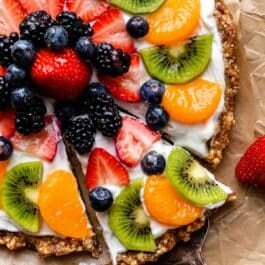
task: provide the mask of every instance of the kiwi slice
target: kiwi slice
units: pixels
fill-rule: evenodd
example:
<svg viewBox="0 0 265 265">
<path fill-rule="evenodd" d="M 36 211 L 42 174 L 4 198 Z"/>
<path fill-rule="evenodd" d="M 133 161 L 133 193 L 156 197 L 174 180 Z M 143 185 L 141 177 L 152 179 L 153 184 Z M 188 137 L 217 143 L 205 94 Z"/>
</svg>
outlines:
<svg viewBox="0 0 265 265">
<path fill-rule="evenodd" d="M 2 200 L 4 211 L 11 217 L 13 221 L 24 229 L 30 232 L 34 233 L 39 231 L 41 221 L 39 211 L 37 206 L 38 194 L 38 189 L 40 185 L 42 177 L 42 162 L 25 162 L 17 165 L 10 169 L 4 176 L 3 184 L 2 189 Z"/>
<path fill-rule="evenodd" d="M 130 13 L 135 14 L 142 14 L 154 12 L 156 10 L 166 1 L 164 0 L 111 0 L 110 3 Z"/>
<path fill-rule="evenodd" d="M 181 195 L 192 203 L 199 206 L 207 206 L 222 202 L 226 200 L 228 195 L 224 191 L 213 178 L 210 177 L 208 172 L 193 158 L 189 152 L 180 147 L 175 147 L 171 152 L 167 160 L 166 172 L 166 176 L 169 181 L 176 190 Z"/>
<path fill-rule="evenodd" d="M 180 83 L 185 83 L 190 81 L 204 72 L 211 58 L 212 50 L 213 34 L 205 34 L 192 38 L 185 43 L 178 46 L 155 46 L 140 50 L 139 52 L 142 58 L 147 70 L 151 76 L 164 82 L 165 83 L 173 84 Z"/>
<path fill-rule="evenodd" d="M 154 238 L 151 231 L 149 219 L 145 212 L 140 199 L 140 191 L 142 187 L 142 180 L 136 180 L 122 190 L 118 197 L 116 199 L 110 211 L 109 216 L 109 226 L 120 241 L 128 250 L 139 251 L 153 252 L 156 250 L 156 246 Z"/>
</svg>

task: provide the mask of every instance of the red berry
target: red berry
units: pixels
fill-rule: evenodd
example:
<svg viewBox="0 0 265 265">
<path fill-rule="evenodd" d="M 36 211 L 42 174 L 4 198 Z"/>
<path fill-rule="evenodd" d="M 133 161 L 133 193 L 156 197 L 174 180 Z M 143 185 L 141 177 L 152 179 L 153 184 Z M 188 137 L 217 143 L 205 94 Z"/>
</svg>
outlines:
<svg viewBox="0 0 265 265">
<path fill-rule="evenodd" d="M 93 25 L 94 33 L 93 38 L 94 42 L 98 44 L 103 42 L 111 44 L 117 49 L 121 49 L 125 52 L 134 52 L 135 50 L 134 42 L 126 30 L 126 25 L 124 19 L 120 10 L 116 8 L 110 8 L 97 19 Z"/>
<path fill-rule="evenodd" d="M 131 64 L 128 72 L 118 77 L 113 77 L 100 74 L 98 74 L 98 77 L 101 82 L 107 87 L 109 92 L 116 98 L 122 101 L 129 102 L 139 102 L 141 99 L 140 95 L 141 79 L 141 60 L 138 54 L 132 54 L 131 57 Z"/>
<path fill-rule="evenodd" d="M 86 176 L 86 184 L 89 189 L 92 189 L 99 186 L 106 184 L 121 185 L 125 185 L 129 183 L 129 175 L 125 167 L 112 155 L 106 151 L 102 148 L 95 148 L 91 153 L 89 158 L 87 171 Z"/>
<path fill-rule="evenodd" d="M 235 174 L 236 172 L 236 177 L 240 182 L 250 184 L 259 187 L 265 188 L 265 136 L 258 138 L 248 149 L 247 149 L 245 153 L 241 158 L 236 167 Z"/>
<path fill-rule="evenodd" d="M 63 52 L 59 53 L 54 52 L 47 49 L 43 49 L 38 52 L 34 63 L 31 70 L 31 76 L 32 80 L 39 88 L 43 94 L 53 97 L 58 100 L 72 99 L 76 98 L 81 95 L 84 90 L 88 85 L 91 78 L 92 72 L 91 68 L 83 61 L 79 57 L 75 51 L 70 48 L 66 48 Z"/>
<path fill-rule="evenodd" d="M 133 118 L 128 117 L 124 117 L 123 120 L 122 127 L 119 132 L 116 138 L 116 147 L 119 157 L 123 163 L 130 167 L 132 167 L 138 164 L 144 155 L 150 148 L 155 142 L 160 140 L 160 135 L 156 132 L 150 130 L 145 124 L 138 120 Z"/>
<path fill-rule="evenodd" d="M 0 136 L 3 136 L 9 138 L 15 133 L 15 114 L 13 110 L 14 109 L 10 109 L 0 112 Z"/>
</svg>

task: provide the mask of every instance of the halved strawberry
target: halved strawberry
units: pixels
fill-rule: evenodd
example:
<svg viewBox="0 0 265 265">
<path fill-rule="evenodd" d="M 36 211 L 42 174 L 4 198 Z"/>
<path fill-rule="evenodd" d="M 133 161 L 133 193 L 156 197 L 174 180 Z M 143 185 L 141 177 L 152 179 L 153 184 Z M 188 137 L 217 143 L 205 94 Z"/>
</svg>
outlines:
<svg viewBox="0 0 265 265">
<path fill-rule="evenodd" d="M 119 132 L 116 138 L 116 147 L 118 155 L 122 162 L 127 166 L 132 167 L 138 164 L 146 151 L 148 151 L 155 142 L 160 140 L 160 135 L 156 132 L 152 131 L 141 121 L 134 118 L 128 117 L 124 117 L 123 120 L 122 127 Z"/>
<path fill-rule="evenodd" d="M 0 112 L 0 136 L 4 136 L 8 138 L 9 138 L 14 134 L 15 130 L 15 114 L 13 110 L 14 109 L 10 109 Z"/>
<path fill-rule="evenodd" d="M 25 11 L 21 5 L 17 0 L 1 0 L 0 3 L 0 34 L 3 34 L 8 35 L 12 32 L 18 32 L 19 30 L 19 25 L 22 20 L 26 14 Z"/>
<path fill-rule="evenodd" d="M 69 10 L 74 12 L 84 20 L 84 21 L 89 22 L 93 20 L 102 14 L 109 8 L 109 4 L 104 1 L 96 0 L 66 0 L 66 5 Z"/>
<path fill-rule="evenodd" d="M 93 39 L 95 43 L 100 43 L 104 42 L 112 44 L 115 48 L 119 48 L 126 52 L 134 52 L 135 50 L 134 42 L 127 32 L 126 29 L 126 25 L 124 19 L 120 10 L 116 8 L 110 8 L 107 12 L 103 13 L 100 17 L 98 17 L 93 26 L 94 32 Z"/>
<path fill-rule="evenodd" d="M 51 16 L 55 18 L 57 14 L 61 12 L 63 10 L 64 4 L 64 0 L 18 0 L 26 11 L 29 13 L 40 10 L 44 10 L 50 14 Z"/>
<path fill-rule="evenodd" d="M 98 74 L 98 77 L 101 82 L 107 87 L 109 92 L 116 98 L 122 101 L 129 102 L 138 102 L 142 99 L 140 97 L 141 77 L 141 73 L 140 64 L 141 60 L 139 55 L 137 54 L 132 54 L 131 57 L 131 64 L 128 72 L 125 74 L 121 76 L 113 78 L 113 77 L 100 74 Z"/>
<path fill-rule="evenodd" d="M 125 185 L 129 183 L 129 175 L 125 167 L 112 155 L 102 148 L 95 148 L 91 153 L 89 158 L 87 171 L 86 176 L 86 184 L 89 189 L 92 189 L 99 186 L 106 184 L 121 185 Z"/>
<path fill-rule="evenodd" d="M 19 150 L 21 151 L 35 156 L 48 161 L 52 161 L 56 154 L 58 142 L 59 141 L 58 130 L 56 122 L 53 116 L 46 116 L 46 124 L 45 128 L 38 133 L 27 136 L 20 135 L 17 131 L 11 139 L 15 149 Z"/>
</svg>

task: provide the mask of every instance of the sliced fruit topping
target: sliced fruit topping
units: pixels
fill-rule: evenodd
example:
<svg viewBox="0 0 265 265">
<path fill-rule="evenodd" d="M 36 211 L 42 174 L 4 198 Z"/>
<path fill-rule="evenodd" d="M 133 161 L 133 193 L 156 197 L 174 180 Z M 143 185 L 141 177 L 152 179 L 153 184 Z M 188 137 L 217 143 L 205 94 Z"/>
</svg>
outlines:
<svg viewBox="0 0 265 265">
<path fill-rule="evenodd" d="M 15 114 L 13 110 L 11 109 L 10 109 L 0 112 L 0 136 L 3 136 L 9 138 L 15 133 Z"/>
<path fill-rule="evenodd" d="M 109 226 L 120 241 L 128 250 L 139 251 L 143 251 L 154 252 L 156 248 L 155 240 L 150 227 L 150 222 L 148 217 L 145 212 L 140 199 L 140 191 L 142 187 L 142 180 L 136 180 L 128 186 L 124 188 L 116 199 L 110 211 L 109 216 Z"/>
<path fill-rule="evenodd" d="M 241 183 L 245 183 L 265 189 L 265 185 L 265 136 L 263 136 L 259 138 L 246 150 L 244 154 L 239 161 L 236 167 L 235 171 L 236 177 Z"/>
<path fill-rule="evenodd" d="M 143 1 L 135 0 L 111 0 L 110 3 L 130 13 L 137 14 L 141 14 L 154 12 L 156 10 L 166 1 L 164 0 L 147 0 Z"/>
<path fill-rule="evenodd" d="M 106 184 L 117 185 L 125 185 L 129 183 L 129 175 L 125 167 L 112 155 L 102 148 L 95 148 L 91 153 L 88 162 L 88 166 L 86 176 L 86 186 L 90 189 Z"/>
<path fill-rule="evenodd" d="M 122 162 L 128 166 L 132 167 L 138 164 L 146 151 L 152 146 L 155 142 L 160 140 L 160 135 L 156 132 L 152 131 L 143 123 L 137 119 L 128 117 L 123 117 L 123 124 L 116 138 L 116 147 L 118 155 Z"/>
<path fill-rule="evenodd" d="M 102 14 L 109 8 L 109 3 L 108 5 L 105 1 L 97 0 L 66 0 L 66 5 L 69 10 L 70 11 L 74 12 L 83 19 L 83 20 L 88 22 L 93 20 Z"/>
<path fill-rule="evenodd" d="M 28 162 L 19 164 L 10 169 L 4 176 L 2 188 L 2 201 L 4 210 L 12 219 L 16 223 L 24 229 L 30 232 L 34 233 L 38 232 L 40 228 L 41 220 L 37 204 L 38 196 L 38 192 L 42 177 L 42 162 Z"/>
<path fill-rule="evenodd" d="M 92 71 L 90 67 L 83 61 L 81 60 L 76 52 L 70 48 L 66 48 L 63 52 L 58 53 L 51 51 L 47 49 L 43 49 L 38 52 L 36 59 L 31 69 L 31 78 L 34 83 L 38 86 L 43 93 L 52 97 L 58 100 L 71 99 L 75 98 L 81 95 L 83 91 L 89 83 L 91 77 Z"/>
<path fill-rule="evenodd" d="M 25 15 L 25 11 L 18 1 L 16 0 L 1 0 L 0 3 L 0 30 L 1 34 L 9 35 L 12 32 L 18 32 L 19 24 L 23 19 Z"/>
<path fill-rule="evenodd" d="M 211 176 L 209 172 L 204 168 L 191 156 L 189 152 L 180 147 L 175 147 L 171 152 L 168 158 L 167 163 L 165 174 L 168 180 L 171 184 L 176 190 L 179 194 L 192 203 L 199 206 L 206 206 L 215 204 L 223 202 L 227 199 L 228 195 Z"/>
<path fill-rule="evenodd" d="M 166 83 L 185 83 L 193 79 L 201 74 L 206 68 L 210 60 L 212 54 L 212 50 L 213 34 L 208 34 L 195 37 L 186 42 L 186 43 L 175 46 L 168 47 L 166 46 L 157 46 L 144 49 L 140 50 L 139 52 L 141 55 L 148 72 L 153 77 L 162 81 Z"/>
<path fill-rule="evenodd" d="M 204 122 L 208 120 L 212 116 L 216 110 L 220 102 L 222 95 L 222 89 L 219 84 L 208 81 L 202 79 L 198 79 L 187 84 L 170 86 L 167 87 L 163 97 L 162 104 L 165 109 L 169 114 L 171 119 L 184 123 L 188 124 L 192 124 Z"/>
<path fill-rule="evenodd" d="M 41 184 L 38 204 L 42 217 L 51 229 L 63 236 L 77 238 L 90 237 L 92 234 L 90 224 L 85 213 L 85 209 L 80 199 L 80 196 L 78 190 L 78 186 L 75 177 L 69 172 L 62 170 L 57 170 L 52 173 L 46 177 L 45 181 Z"/>
<path fill-rule="evenodd" d="M 64 0 L 22 0 L 18 0 L 26 11 L 29 13 L 41 10 L 43 10 L 50 14 L 52 17 L 56 17 L 56 15 L 62 11 L 64 6 Z"/>
<path fill-rule="evenodd" d="M 163 6 L 155 12 L 151 14 L 146 18 L 149 24 L 149 32 L 147 36 L 146 35 L 146 40 L 152 43 L 159 45 L 171 44 L 175 44 L 179 41 L 185 40 L 189 38 L 195 30 L 199 24 L 200 14 L 200 0 L 167 0 Z"/>
<path fill-rule="evenodd" d="M 2 202 L 2 186 L 4 178 L 4 176 L 7 171 L 8 166 L 9 164 L 9 160 L 4 160 L 6 161 L 0 161 L 0 199 L 1 197 L 0 202 L 0 209 L 4 208 L 3 207 Z"/>
<path fill-rule="evenodd" d="M 190 224 L 202 215 L 204 209 L 194 206 L 181 197 L 175 190 L 164 176 L 152 176 L 147 178 L 145 183 L 143 196 L 146 208 L 149 214 L 155 219 L 161 223 L 168 225 L 177 226 L 181 226 Z"/>
<path fill-rule="evenodd" d="M 59 139 L 54 119 L 51 115 L 46 118 L 46 124 L 45 128 L 38 133 L 32 134 L 28 136 L 24 136 L 16 132 L 12 139 L 11 139 L 15 149 L 25 152 L 45 160 L 52 161 L 56 154 L 57 146 Z"/>
<path fill-rule="evenodd" d="M 138 54 L 132 54 L 131 57 L 131 64 L 128 72 L 124 74 L 121 76 L 115 78 L 113 77 L 100 74 L 98 76 L 99 80 L 105 85 L 110 93 L 116 98 L 122 101 L 129 102 L 138 102 L 142 99 L 140 97 L 141 75 L 140 68 L 141 60 Z"/>
<path fill-rule="evenodd" d="M 111 191 L 103 187 L 98 187 L 90 191 L 89 196 L 90 201 L 91 205 L 94 210 L 99 212 L 103 212 L 107 210 L 112 206 L 113 202 L 113 197 Z"/>
<path fill-rule="evenodd" d="M 150 151 L 150 152 L 146 154 L 143 158 L 141 162 L 141 166 L 144 173 L 148 175 L 157 175 L 162 174 L 166 166 L 166 162 L 164 157 L 160 154 L 155 151 Z"/>
<path fill-rule="evenodd" d="M 135 51 L 134 43 L 133 40 L 127 32 L 126 29 L 126 25 L 124 19 L 120 10 L 116 8 L 111 8 L 99 17 L 95 22 L 93 26 L 94 32 L 93 38 L 94 42 L 98 44 L 103 42 L 111 44 L 117 49 L 121 49 L 125 52 L 131 52 Z"/>
<path fill-rule="evenodd" d="M 3 136 L 0 136 L 0 161 L 4 161 L 8 160 L 11 156 L 13 152 L 13 146 L 10 140 L 7 138 Z"/>
</svg>

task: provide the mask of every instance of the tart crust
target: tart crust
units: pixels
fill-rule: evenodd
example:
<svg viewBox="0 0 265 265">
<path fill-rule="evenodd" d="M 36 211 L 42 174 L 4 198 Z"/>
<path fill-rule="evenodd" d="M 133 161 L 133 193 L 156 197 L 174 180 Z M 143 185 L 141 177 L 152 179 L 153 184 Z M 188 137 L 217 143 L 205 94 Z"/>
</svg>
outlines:
<svg viewBox="0 0 265 265">
<path fill-rule="evenodd" d="M 224 53 L 226 85 L 225 94 L 225 107 L 219 122 L 214 136 L 209 142 L 209 146 L 210 150 L 205 159 L 212 167 L 216 167 L 221 162 L 223 149 L 229 144 L 229 134 L 235 122 L 234 117 L 234 107 L 235 97 L 239 89 L 239 72 L 237 64 L 237 40 L 236 29 L 232 21 L 232 17 L 226 7 L 221 0 L 217 0 L 215 15 L 217 20 L 219 31 L 222 37 Z M 0 245 L 6 246 L 9 250 L 16 250 L 26 248 L 36 250 L 40 256 L 48 256 L 53 255 L 58 256 L 65 255 L 76 252 L 89 252 L 93 257 L 98 258 L 101 251 L 95 238 L 96 237 L 79 239 L 67 238 L 62 238 L 54 236 L 41 236 L 39 237 L 25 234 L 21 232 L 16 232 L 0 231 Z M 200 229 L 204 224 L 206 216 L 205 215 L 190 225 L 174 230 L 169 231 L 157 240 L 157 251 L 154 253 L 132 252 L 128 252 L 118 255 L 117 260 L 117 265 L 137 265 L 144 264 L 148 262 L 154 262 L 162 255 L 173 249 L 177 242 L 182 241 L 188 241 L 192 233 Z"/>
</svg>

